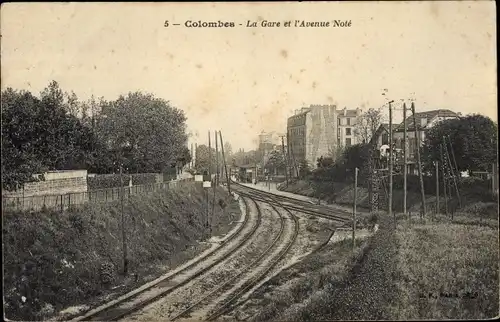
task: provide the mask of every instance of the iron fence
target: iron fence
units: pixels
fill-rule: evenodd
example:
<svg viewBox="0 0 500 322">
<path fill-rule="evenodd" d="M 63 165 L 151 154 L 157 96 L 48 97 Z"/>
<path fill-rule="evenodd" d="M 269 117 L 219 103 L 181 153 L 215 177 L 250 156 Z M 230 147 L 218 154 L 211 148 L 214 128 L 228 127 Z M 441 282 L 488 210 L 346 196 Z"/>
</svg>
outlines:
<svg viewBox="0 0 500 322">
<path fill-rule="evenodd" d="M 44 209 L 54 209 L 62 211 L 71 207 L 89 203 L 106 203 L 120 200 L 122 191 L 124 198 L 134 195 L 149 194 L 157 191 L 166 190 L 180 186 L 184 186 L 187 183 L 193 181 L 193 179 L 182 179 L 167 182 L 123 187 L 119 187 L 104 189 L 93 190 L 85 192 L 35 196 L 21 197 L 2 197 L 2 212 L 9 211 L 33 210 L 38 211 Z"/>
</svg>

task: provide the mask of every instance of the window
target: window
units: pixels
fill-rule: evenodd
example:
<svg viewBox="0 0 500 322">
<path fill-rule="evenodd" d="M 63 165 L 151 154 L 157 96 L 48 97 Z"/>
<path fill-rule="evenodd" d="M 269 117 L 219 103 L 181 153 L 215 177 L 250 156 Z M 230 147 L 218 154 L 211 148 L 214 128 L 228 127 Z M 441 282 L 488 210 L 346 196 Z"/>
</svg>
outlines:
<svg viewBox="0 0 500 322">
<path fill-rule="evenodd" d="M 342 119 L 340 118 L 338 118 L 338 125 L 342 125 L 342 121 L 341 123 Z"/>
<path fill-rule="evenodd" d="M 386 133 L 385 132 L 382 136 L 382 145 L 388 144 L 389 140 L 388 138 L 388 134 Z"/>
<path fill-rule="evenodd" d="M 346 128 L 346 135 L 349 136 L 351 135 L 351 128 Z"/>
<path fill-rule="evenodd" d="M 347 125 L 349 125 L 350 127 L 351 123 L 351 119 L 349 118 L 347 118 L 346 121 L 347 121 Z"/>
<path fill-rule="evenodd" d="M 351 144 L 351 138 L 346 138 L 346 146 L 350 146 Z"/>
<path fill-rule="evenodd" d="M 340 139 L 341 134 L 341 130 L 339 127 L 337 130 L 337 135 Z"/>
</svg>

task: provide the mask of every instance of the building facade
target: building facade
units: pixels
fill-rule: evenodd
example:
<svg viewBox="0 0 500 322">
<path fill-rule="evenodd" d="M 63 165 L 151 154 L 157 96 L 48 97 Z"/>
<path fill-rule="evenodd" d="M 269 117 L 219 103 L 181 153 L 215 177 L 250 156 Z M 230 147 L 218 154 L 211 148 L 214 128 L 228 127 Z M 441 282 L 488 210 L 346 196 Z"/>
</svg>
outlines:
<svg viewBox="0 0 500 322">
<path fill-rule="evenodd" d="M 346 147 L 357 144 L 357 138 L 354 132 L 357 120 L 361 113 L 361 110 L 358 108 L 354 110 L 349 110 L 345 108 L 341 110 L 338 110 L 337 125 L 337 146 Z"/>
<path fill-rule="evenodd" d="M 440 109 L 417 113 L 415 113 L 416 127 L 415 129 L 413 116 L 411 116 L 406 119 L 407 134 L 407 173 L 413 174 L 417 174 L 417 142 L 416 129 L 418 130 L 420 143 L 422 147 L 426 136 L 426 132 L 441 121 L 458 118 L 462 115 L 449 110 Z M 375 147 L 381 151 L 381 155 L 384 155 L 388 153 L 389 145 L 389 128 L 388 124 L 382 124 L 372 137 L 371 142 Z M 393 142 L 396 152 L 402 154 L 404 148 L 403 144 L 404 132 L 404 120 L 402 123 L 394 125 L 392 130 L 393 134 Z M 403 163 L 401 156 L 395 161 Z"/>
<path fill-rule="evenodd" d="M 321 157 L 333 156 L 339 147 L 349 146 L 357 143 L 354 133 L 354 127 L 356 123 L 357 116 L 362 112 L 358 109 L 354 110 L 348 110 L 345 108 L 338 111 L 336 105 L 311 105 L 295 111 L 294 115 L 288 118 L 287 127 L 287 132 L 289 148 L 290 162 L 292 167 L 296 167 L 304 161 L 312 168 L 316 168 L 317 164 L 317 159 Z"/>
</svg>

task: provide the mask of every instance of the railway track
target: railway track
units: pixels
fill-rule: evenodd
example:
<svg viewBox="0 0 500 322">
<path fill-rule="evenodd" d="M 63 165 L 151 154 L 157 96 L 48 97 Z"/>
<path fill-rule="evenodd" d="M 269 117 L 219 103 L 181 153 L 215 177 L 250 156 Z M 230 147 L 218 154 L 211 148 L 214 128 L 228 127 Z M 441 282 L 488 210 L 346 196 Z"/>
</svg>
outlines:
<svg viewBox="0 0 500 322">
<path fill-rule="evenodd" d="M 269 246 L 255 259 L 250 264 L 246 266 L 221 285 L 194 302 L 190 306 L 169 319 L 173 321 L 178 319 L 187 315 L 195 309 L 210 304 L 219 293 L 219 298 L 228 292 L 229 300 L 225 301 L 211 316 L 220 312 L 225 312 L 226 309 L 247 290 L 255 284 L 284 257 L 297 238 L 299 225 L 297 218 L 289 212 L 289 216 L 285 217 L 279 212 L 274 205 L 269 203 L 269 204 L 280 217 L 280 230 Z M 262 268 L 263 259 L 273 250 L 278 253 L 265 264 Z M 245 280 L 244 275 L 249 273 L 253 270 L 259 270 L 259 273 Z M 286 230 L 286 221 L 290 221 L 294 224 Z M 243 280 L 243 284 L 238 286 Z M 235 287 L 237 288 L 231 291 Z"/>
<path fill-rule="evenodd" d="M 306 201 L 303 201 L 285 196 L 278 195 L 260 190 L 255 188 L 246 186 L 233 181 L 233 185 L 235 185 L 239 188 L 238 191 L 244 190 L 249 191 L 248 195 L 259 201 L 267 202 L 266 199 L 272 195 L 274 200 L 279 200 L 282 207 L 314 216 L 336 221 L 343 223 L 351 220 L 352 214 L 345 210 L 338 209 L 333 210 L 333 209 L 312 204 Z"/>
<path fill-rule="evenodd" d="M 280 206 L 282 208 L 289 214 L 289 219 L 293 220 L 293 234 L 290 239 L 280 250 L 276 256 L 255 275 L 245 282 L 241 287 L 231 294 L 231 296 L 219 306 L 212 311 L 206 318 L 207 321 L 212 321 L 217 319 L 223 315 L 228 313 L 235 309 L 239 305 L 238 301 L 253 287 L 259 283 L 285 256 L 297 238 L 299 230 L 299 222 L 297 217 L 288 209 L 286 207 Z M 267 202 L 273 209 L 279 213 L 274 204 Z M 271 201 L 279 204 L 279 202 L 275 200 Z"/>
<path fill-rule="evenodd" d="M 256 221 L 254 225 L 248 228 L 248 224 L 250 220 L 249 206 L 245 198 L 242 198 L 245 208 L 245 218 L 241 226 L 218 247 L 184 267 L 146 287 L 137 289 L 109 303 L 75 318 L 70 321 L 116 321 L 139 310 L 188 283 L 194 278 L 201 275 L 216 265 L 225 260 L 227 256 L 235 252 L 250 240 L 261 223 L 261 214 L 258 210 Z M 137 299 L 147 292 L 155 293 L 154 295 L 143 300 Z M 236 244 L 229 248 L 223 246 L 236 239 Z M 211 263 L 196 270 L 196 267 L 211 260 Z M 245 228 L 251 230 L 242 237 L 241 234 Z M 237 240 L 239 236 L 241 239 Z"/>
<path fill-rule="evenodd" d="M 243 222 L 236 231 L 224 240 L 222 244 L 194 261 L 146 287 L 142 287 L 119 298 L 72 320 L 79 321 L 99 320 L 116 321 L 132 314 L 189 283 L 197 277 L 207 272 L 243 247 L 254 235 L 261 222 L 262 214 L 257 202 L 258 201 L 268 204 L 279 214 L 281 226 L 279 234 L 260 256 L 236 274 L 213 290 L 170 319 L 174 320 L 185 316 L 198 307 L 205 305 L 218 294 L 226 295 L 220 305 L 210 312 L 206 319 L 213 320 L 233 310 L 238 305 L 238 300 L 269 273 L 285 256 L 296 240 L 299 230 L 298 218 L 290 211 L 292 210 L 341 222 L 348 221 L 349 217 L 340 211 L 341 215 L 329 213 L 310 208 L 315 205 L 288 197 L 272 194 L 236 183 L 237 193 L 241 196 L 245 209 L 245 217 Z M 254 225 L 248 228 L 251 215 L 249 209 L 249 201 L 254 202 L 258 210 Z M 273 254 L 264 265 L 262 261 L 269 252 Z M 284 217 L 276 207 L 284 209 L 289 216 Z M 286 221 L 294 223 L 288 229 L 288 233 L 285 225 Z M 245 279 L 243 275 L 256 271 L 253 275 Z M 232 242 L 235 244 L 230 247 L 223 247 Z"/>
</svg>

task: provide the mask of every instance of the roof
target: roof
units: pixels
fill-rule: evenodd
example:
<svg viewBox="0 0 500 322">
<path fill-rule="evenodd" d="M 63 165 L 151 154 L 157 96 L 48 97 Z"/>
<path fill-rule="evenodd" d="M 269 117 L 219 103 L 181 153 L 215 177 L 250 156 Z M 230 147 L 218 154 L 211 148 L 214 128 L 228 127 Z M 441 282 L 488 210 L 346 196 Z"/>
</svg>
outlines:
<svg viewBox="0 0 500 322">
<path fill-rule="evenodd" d="M 382 133 L 383 132 L 389 132 L 389 124 L 387 123 L 382 123 L 375 132 L 372 136 L 370 140 L 370 143 L 375 143 L 375 140 L 378 140 L 378 138 Z M 392 124 L 392 130 L 395 131 L 400 125 L 398 124 Z"/>
<path fill-rule="evenodd" d="M 422 129 L 426 127 L 421 125 L 422 119 L 427 118 L 427 125 L 434 117 L 459 117 L 459 114 L 447 109 L 437 109 L 439 110 L 434 110 L 416 113 L 415 114 L 415 118 L 418 129 Z M 406 118 L 406 122 L 407 126 L 407 131 L 415 131 L 414 124 L 414 120 L 413 115 Z M 404 131 L 404 121 L 398 125 L 397 131 Z"/>
</svg>

